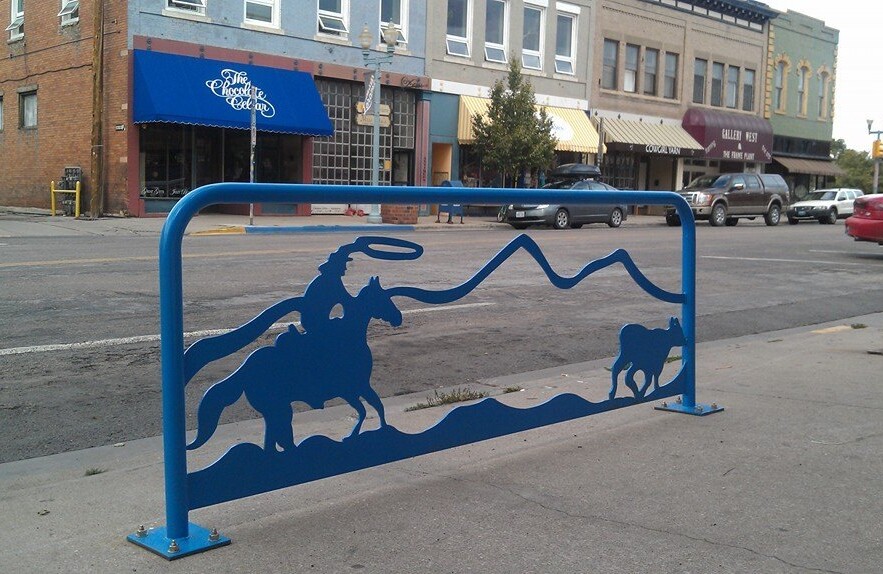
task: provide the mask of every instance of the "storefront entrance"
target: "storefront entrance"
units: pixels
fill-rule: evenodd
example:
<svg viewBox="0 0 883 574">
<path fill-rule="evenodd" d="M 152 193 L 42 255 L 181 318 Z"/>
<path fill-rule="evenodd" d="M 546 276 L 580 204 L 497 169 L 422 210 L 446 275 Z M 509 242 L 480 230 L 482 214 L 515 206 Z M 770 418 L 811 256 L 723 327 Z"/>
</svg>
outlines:
<svg viewBox="0 0 883 574">
<path fill-rule="evenodd" d="M 135 50 L 133 72 L 134 96 L 133 120 L 138 126 L 138 164 L 129 168 L 130 194 L 134 185 L 142 214 L 167 213 L 178 199 L 193 189 L 210 183 L 251 181 L 251 127 L 256 126 L 254 182 L 307 182 L 303 167 L 309 159 L 304 148 L 311 136 L 331 136 L 333 129 L 311 76 L 303 72 L 145 50 Z M 256 213 L 299 213 L 296 204 L 273 206 L 256 206 Z M 238 212 L 249 209 L 246 205 L 218 208 Z"/>
</svg>

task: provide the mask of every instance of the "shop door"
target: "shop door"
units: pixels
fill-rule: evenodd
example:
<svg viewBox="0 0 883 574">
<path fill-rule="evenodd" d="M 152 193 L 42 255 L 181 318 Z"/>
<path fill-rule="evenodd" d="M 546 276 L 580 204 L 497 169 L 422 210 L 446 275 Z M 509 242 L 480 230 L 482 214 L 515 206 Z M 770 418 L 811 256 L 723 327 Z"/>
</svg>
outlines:
<svg viewBox="0 0 883 574">
<path fill-rule="evenodd" d="M 413 185 L 412 168 L 412 164 L 413 152 L 406 150 L 396 150 L 393 155 L 391 180 L 393 186 L 406 186 Z"/>
</svg>

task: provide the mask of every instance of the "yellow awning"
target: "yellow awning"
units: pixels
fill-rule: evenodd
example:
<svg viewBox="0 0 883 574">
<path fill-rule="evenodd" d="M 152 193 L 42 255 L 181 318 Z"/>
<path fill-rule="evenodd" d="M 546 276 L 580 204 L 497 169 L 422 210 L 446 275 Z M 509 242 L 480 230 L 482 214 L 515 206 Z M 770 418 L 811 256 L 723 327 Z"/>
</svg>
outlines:
<svg viewBox="0 0 883 574">
<path fill-rule="evenodd" d="M 623 147 L 613 144 L 623 144 L 633 147 L 635 151 L 641 150 L 650 153 L 680 156 L 693 156 L 705 151 L 703 146 L 698 142 L 680 125 L 646 121 L 623 120 L 616 118 L 603 118 L 604 140 L 609 148 Z"/>
<path fill-rule="evenodd" d="M 599 137 L 597 132 L 584 110 L 537 105 L 537 110 L 544 108 L 553 122 L 553 134 L 558 140 L 556 151 L 566 151 L 597 154 Z M 490 99 L 464 95 L 460 97 L 458 128 L 458 141 L 462 144 L 472 144 L 475 140 L 472 122 L 473 117 L 486 115 L 490 105 Z"/>
</svg>

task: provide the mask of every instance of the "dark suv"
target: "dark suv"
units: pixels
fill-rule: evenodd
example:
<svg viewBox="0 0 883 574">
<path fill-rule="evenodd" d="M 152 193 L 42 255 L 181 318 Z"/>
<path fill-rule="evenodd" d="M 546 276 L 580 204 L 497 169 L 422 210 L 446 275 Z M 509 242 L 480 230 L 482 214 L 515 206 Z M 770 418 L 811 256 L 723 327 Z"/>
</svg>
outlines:
<svg viewBox="0 0 883 574">
<path fill-rule="evenodd" d="M 690 204 L 695 220 L 708 220 L 711 226 L 735 226 L 740 218 L 754 219 L 759 216 L 763 217 L 766 224 L 770 226 L 778 225 L 783 211 L 789 204 L 789 189 L 783 178 L 777 174 L 732 173 L 726 174 L 705 175 L 695 179 L 685 188 L 678 192 Z M 680 219 L 674 208 L 670 206 L 666 210 L 666 222 L 671 226 L 680 225 Z"/>
</svg>

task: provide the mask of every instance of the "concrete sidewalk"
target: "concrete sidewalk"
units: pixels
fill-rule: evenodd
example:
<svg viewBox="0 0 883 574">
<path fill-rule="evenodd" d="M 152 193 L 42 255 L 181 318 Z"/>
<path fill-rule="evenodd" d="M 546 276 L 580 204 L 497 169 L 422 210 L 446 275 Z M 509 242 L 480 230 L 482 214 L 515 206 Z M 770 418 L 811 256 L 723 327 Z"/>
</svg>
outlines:
<svg viewBox="0 0 883 574">
<path fill-rule="evenodd" d="M 192 512 L 191 521 L 231 537 L 234 544 L 170 563 L 124 540 L 141 523 L 149 528 L 165 523 L 160 437 L 0 465 L 0 572 L 31 573 L 209 572 L 546 573 L 739 572 L 880 572 L 883 561 L 883 396 L 881 392 L 883 313 L 836 322 L 698 345 L 698 400 L 722 404 L 727 410 L 704 418 L 670 414 L 641 405 L 277 491 Z M 479 386 L 515 406 L 531 406 L 561 392 L 579 392 L 592 400 L 608 392 L 611 359 L 484 381 Z M 446 407 L 405 412 L 423 396 L 399 396 L 384 400 L 390 423 L 410 433 L 438 421 Z M 295 433 L 341 435 L 353 422 L 350 407 L 335 407 L 296 415 Z M 238 440 L 260 442 L 262 423 L 258 420 L 221 427 L 221 443 Z M 524 390 L 503 394 L 512 385 Z"/>
<path fill-rule="evenodd" d="M 248 216 L 217 214 L 201 214 L 190 221 L 185 232 L 189 235 L 241 234 L 249 233 L 352 232 L 452 231 L 470 229 L 492 229 L 513 230 L 508 224 L 498 223 L 493 216 L 465 216 L 461 225 L 459 217 L 453 218 L 453 223 L 447 225 L 447 214 L 443 214 L 439 224 L 437 215 L 419 217 L 416 225 L 368 224 L 366 217 L 339 215 L 283 216 L 268 216 L 254 217 L 252 225 Z M 96 220 L 59 216 L 50 217 L 48 210 L 11 208 L 0 206 L 0 238 L 27 237 L 159 235 L 165 222 L 165 217 L 134 218 L 114 217 L 103 217 Z M 643 225 L 665 225 L 664 217 L 632 215 L 623 223 L 624 227 Z"/>
</svg>

